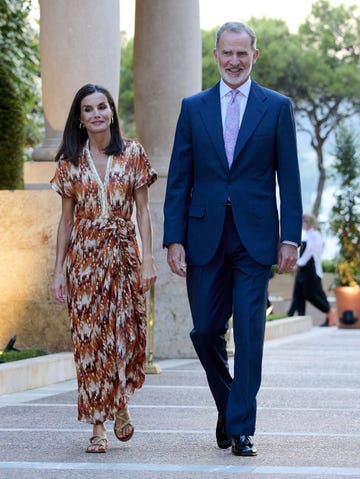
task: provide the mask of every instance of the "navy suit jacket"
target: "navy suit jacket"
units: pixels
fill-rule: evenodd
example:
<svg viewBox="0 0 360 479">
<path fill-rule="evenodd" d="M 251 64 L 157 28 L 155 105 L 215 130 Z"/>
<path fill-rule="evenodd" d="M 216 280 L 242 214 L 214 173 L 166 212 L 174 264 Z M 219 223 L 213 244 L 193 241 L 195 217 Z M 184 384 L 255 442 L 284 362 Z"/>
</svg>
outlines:
<svg viewBox="0 0 360 479">
<path fill-rule="evenodd" d="M 231 200 L 234 219 L 239 236 L 250 255 L 259 263 L 269 265 L 276 263 L 279 241 L 285 240 L 301 244 L 302 208 L 295 128 L 291 103 L 287 97 L 263 87 L 252 81 L 251 87 L 235 149 L 234 160 L 230 169 L 226 157 L 221 116 L 219 85 L 183 100 L 176 130 L 174 144 L 169 169 L 164 211 L 164 246 L 174 242 L 184 244 L 187 262 L 194 265 L 206 265 L 216 253 L 222 234 L 227 200 Z"/>
</svg>

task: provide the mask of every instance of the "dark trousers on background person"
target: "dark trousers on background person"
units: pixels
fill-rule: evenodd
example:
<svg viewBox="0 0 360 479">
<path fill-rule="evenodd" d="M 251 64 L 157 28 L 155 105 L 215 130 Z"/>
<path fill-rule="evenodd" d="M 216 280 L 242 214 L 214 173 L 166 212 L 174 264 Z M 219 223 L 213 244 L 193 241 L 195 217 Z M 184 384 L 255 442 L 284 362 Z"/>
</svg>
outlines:
<svg viewBox="0 0 360 479">
<path fill-rule="evenodd" d="M 207 380 L 219 413 L 226 419 L 227 432 L 231 435 L 254 435 L 256 419 L 256 396 L 260 386 L 265 325 L 267 291 L 270 267 L 259 264 L 248 254 L 237 233 L 230 205 L 226 206 L 227 210 L 222 238 L 217 253 L 210 263 L 204 266 L 187 265 L 187 282 L 188 294 L 194 327 L 190 334 L 194 347 L 207 375 Z M 230 375 L 225 336 L 231 315 L 233 315 L 233 325 L 235 349 L 234 366 L 234 376 Z"/>
<path fill-rule="evenodd" d="M 297 311 L 300 316 L 305 315 L 306 307 L 306 301 L 310 302 L 310 303 L 322 312 L 328 314 L 331 308 L 326 295 L 323 289 L 321 278 L 316 273 L 315 264 L 313 258 L 311 258 L 308 263 L 297 271 L 295 278 L 292 300 L 290 307 L 287 314 L 292 317 L 296 311 Z"/>
</svg>

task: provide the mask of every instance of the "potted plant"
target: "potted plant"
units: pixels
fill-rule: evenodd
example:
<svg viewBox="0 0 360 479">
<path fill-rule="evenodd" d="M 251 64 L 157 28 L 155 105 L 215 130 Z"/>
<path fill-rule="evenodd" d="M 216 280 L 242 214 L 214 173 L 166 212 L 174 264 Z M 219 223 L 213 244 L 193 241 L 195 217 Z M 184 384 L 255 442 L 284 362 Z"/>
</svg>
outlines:
<svg viewBox="0 0 360 479">
<path fill-rule="evenodd" d="M 336 268 L 334 290 L 340 327 L 347 324 L 353 327 L 360 327 L 360 199 L 360 183 L 359 179 L 360 159 L 356 149 L 354 132 L 345 126 L 341 126 L 336 133 L 336 153 L 334 166 L 336 177 L 339 181 L 339 187 L 335 195 L 335 202 L 330 215 L 330 229 L 337 239 L 339 244 L 339 253 L 336 259 Z"/>
</svg>

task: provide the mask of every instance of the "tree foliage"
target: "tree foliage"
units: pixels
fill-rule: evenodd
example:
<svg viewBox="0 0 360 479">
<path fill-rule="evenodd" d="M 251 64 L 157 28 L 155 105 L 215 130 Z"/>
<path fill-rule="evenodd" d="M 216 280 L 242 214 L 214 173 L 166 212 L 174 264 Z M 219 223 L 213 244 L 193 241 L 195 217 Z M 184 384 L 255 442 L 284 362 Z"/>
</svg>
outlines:
<svg viewBox="0 0 360 479">
<path fill-rule="evenodd" d="M 292 98 L 298 129 L 307 133 L 310 139 L 310 144 L 316 154 L 317 166 L 319 173 L 316 198 L 313 207 L 313 214 L 318 217 L 326 178 L 326 169 L 324 153 L 324 145 L 341 121 L 360 112 L 360 19 L 357 6 L 332 6 L 328 0 L 318 0 L 312 7 L 311 13 L 300 27 L 297 34 L 291 34 L 279 21 L 271 19 L 254 19 L 250 22 L 257 33 L 259 40 L 259 49 L 263 51 L 255 68 L 254 78 L 266 86 L 281 91 Z"/>
<path fill-rule="evenodd" d="M 124 42 L 121 47 L 121 56 L 120 79 L 119 102 L 118 109 L 119 107 L 119 114 L 124 135 L 128 137 L 136 137 L 136 131 L 134 113 L 134 92 L 133 85 L 134 81 L 133 70 L 133 53 L 134 43 L 133 38 Z"/>
<path fill-rule="evenodd" d="M 0 143 L 0 189 L 23 189 L 23 162 L 22 155 L 25 137 L 24 118 L 24 111 L 21 97 L 14 85 L 7 67 L 0 60 L 0 128 L 1 132 Z"/>
<path fill-rule="evenodd" d="M 31 0 L 0 0 L 0 46 L 2 61 L 10 76 L 10 80 L 22 99 L 25 111 L 26 143 L 27 146 L 32 146 L 38 143 L 40 135 L 39 130 L 42 125 L 43 121 L 40 115 L 41 110 L 39 106 L 40 102 L 40 92 L 38 80 L 40 73 L 39 48 L 39 37 L 38 33 L 31 25 L 29 21 L 29 16 L 32 4 Z"/>
<path fill-rule="evenodd" d="M 360 112 L 360 71 L 359 67 L 360 43 L 360 17 L 356 13 L 358 7 L 341 5 L 333 8 L 327 0 L 320 0 L 313 5 L 311 14 L 300 28 L 298 33 L 304 53 L 296 60 L 298 72 L 302 79 L 298 82 L 299 88 L 291 88 L 289 92 L 295 102 L 298 122 L 300 127 L 309 133 L 311 140 L 311 145 L 316 152 L 319 175 L 317 195 L 312 212 L 317 216 L 320 209 L 322 195 L 326 178 L 326 168 L 324 158 L 324 144 L 340 123 L 345 119 L 351 117 Z"/>
<path fill-rule="evenodd" d="M 206 31 L 202 31 L 202 89 L 205 90 L 213 86 L 219 79 L 219 71 L 214 59 L 213 54 L 213 50 L 215 46 L 215 40 L 216 36 L 217 28 Z"/>
<path fill-rule="evenodd" d="M 259 58 L 257 62 L 254 66 L 252 75 L 254 79 L 262 85 L 276 90 L 285 94 L 288 94 L 289 86 L 293 81 L 294 74 L 291 69 L 293 52 L 296 47 L 295 43 L 296 37 L 290 33 L 287 24 L 282 20 L 264 17 L 259 19 L 253 18 L 250 19 L 249 23 L 256 33 L 257 39 L 257 47 L 260 52 Z"/>
<path fill-rule="evenodd" d="M 338 263 L 337 271 L 338 285 L 347 286 L 352 286 L 360 283 L 360 182 L 359 178 L 360 162 L 360 158 L 356 151 L 356 147 L 354 131 L 348 127 L 340 126 L 336 133 L 336 160 L 334 165 L 334 169 L 340 182 L 339 188 L 335 195 L 335 203 L 331 211 L 330 224 L 331 230 L 338 239 L 340 247 L 340 257 Z"/>
</svg>

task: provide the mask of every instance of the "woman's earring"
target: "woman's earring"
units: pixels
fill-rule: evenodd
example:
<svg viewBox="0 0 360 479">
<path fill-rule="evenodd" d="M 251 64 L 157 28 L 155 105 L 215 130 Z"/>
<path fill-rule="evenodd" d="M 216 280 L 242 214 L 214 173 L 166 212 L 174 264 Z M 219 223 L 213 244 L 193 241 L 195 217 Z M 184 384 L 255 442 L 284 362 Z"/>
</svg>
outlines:
<svg viewBox="0 0 360 479">
<path fill-rule="evenodd" d="M 110 124 L 113 124 L 114 120 L 114 118 L 112 115 L 111 119 Z"/>
<path fill-rule="evenodd" d="M 79 126 L 79 128 L 82 129 L 83 127 L 83 125 L 80 121 Z"/>
</svg>

